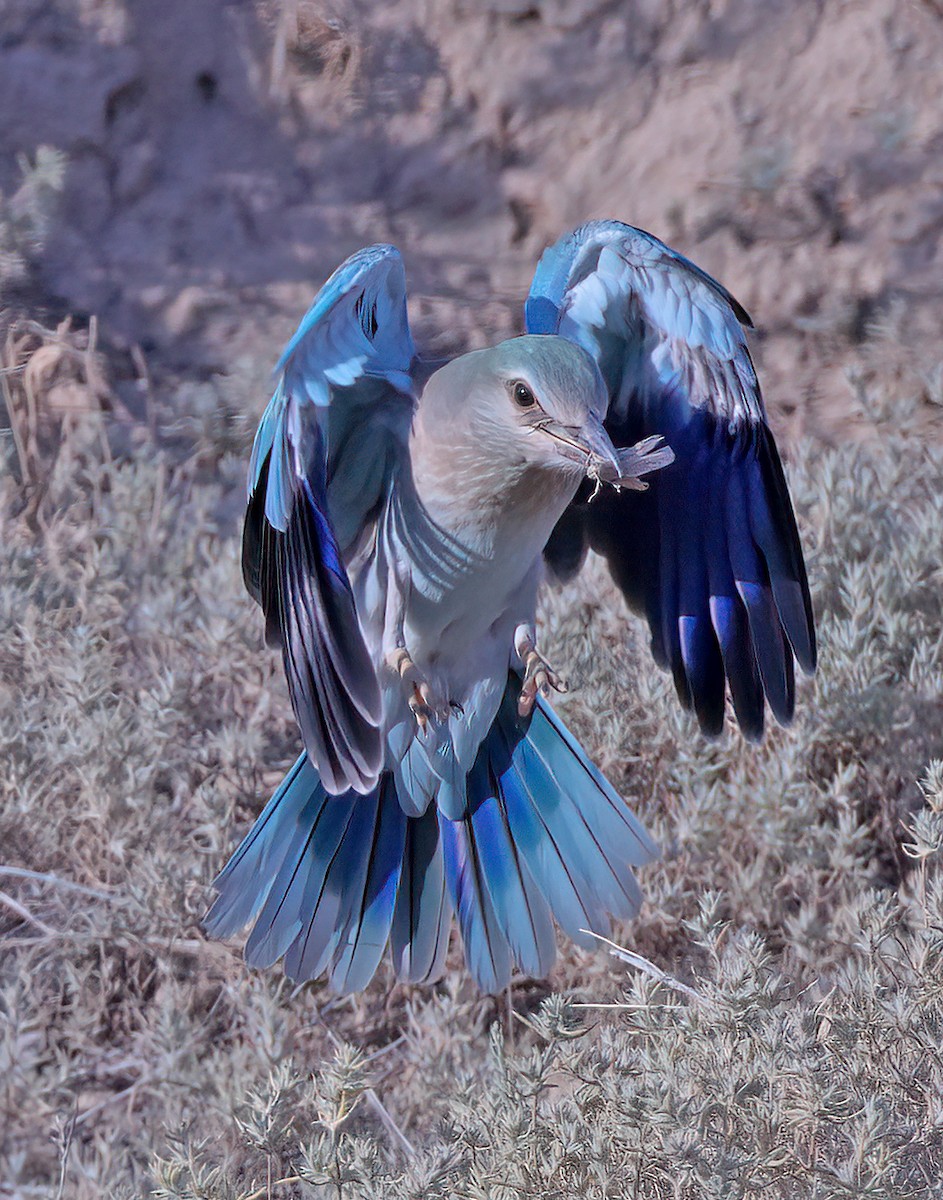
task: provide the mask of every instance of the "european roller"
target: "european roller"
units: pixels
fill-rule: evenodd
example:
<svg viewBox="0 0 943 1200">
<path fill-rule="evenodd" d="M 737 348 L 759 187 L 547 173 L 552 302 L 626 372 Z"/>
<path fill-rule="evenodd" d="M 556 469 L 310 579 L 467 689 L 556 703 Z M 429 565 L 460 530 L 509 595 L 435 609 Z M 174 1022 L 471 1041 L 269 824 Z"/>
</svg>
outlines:
<svg viewBox="0 0 943 1200">
<path fill-rule="evenodd" d="M 283 962 L 292 980 L 327 979 L 342 994 L 366 987 L 388 947 L 398 979 L 419 983 L 442 974 L 454 914 L 470 972 L 486 993 L 505 988 L 515 967 L 529 976 L 545 977 L 555 959 L 555 924 L 582 946 L 638 911 L 641 895 L 634 871 L 657 856 L 656 845 L 551 708 L 549 695 L 564 684 L 540 652 L 534 620 L 540 581 L 573 577 L 591 549 L 603 556 L 629 604 L 647 618 L 655 662 L 672 672 L 680 701 L 710 737 L 723 729 L 726 692 L 745 737 L 762 736 L 766 707 L 784 724 L 795 709 L 794 662 L 811 674 L 816 654 L 810 597 L 796 523 L 744 333 L 748 314 L 719 283 L 649 233 L 611 220 L 579 227 L 543 254 L 525 308 L 525 335 L 439 363 L 418 358 L 409 329 L 404 265 L 395 247 L 375 244 L 351 256 L 323 286 L 277 364 L 275 391 L 259 425 L 250 461 L 242 564 L 247 589 L 263 609 L 267 641 L 280 649 L 304 750 L 221 874 L 206 928 L 227 937 L 252 921 L 244 955 L 255 968 Z"/>
</svg>

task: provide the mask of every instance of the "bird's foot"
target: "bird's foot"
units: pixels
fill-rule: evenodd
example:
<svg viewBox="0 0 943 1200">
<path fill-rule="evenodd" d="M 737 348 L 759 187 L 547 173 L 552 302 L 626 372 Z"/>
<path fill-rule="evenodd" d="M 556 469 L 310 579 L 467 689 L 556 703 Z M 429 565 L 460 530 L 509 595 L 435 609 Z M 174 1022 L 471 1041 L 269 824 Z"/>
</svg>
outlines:
<svg viewBox="0 0 943 1200">
<path fill-rule="evenodd" d="M 523 717 L 529 716 L 535 704 L 538 692 L 546 698 L 550 696 L 552 689 L 562 694 L 567 692 L 568 688 L 566 683 L 537 650 L 533 630 L 528 626 L 520 626 L 515 636 L 515 648 L 523 663 L 524 673 L 518 704 L 519 715 Z"/>
<path fill-rule="evenodd" d="M 391 669 L 400 676 L 408 690 L 407 703 L 421 731 L 426 734 L 430 722 L 447 722 L 452 707 L 439 701 L 428 682 L 416 666 L 405 647 L 398 647 L 387 656 L 387 662 Z"/>
</svg>

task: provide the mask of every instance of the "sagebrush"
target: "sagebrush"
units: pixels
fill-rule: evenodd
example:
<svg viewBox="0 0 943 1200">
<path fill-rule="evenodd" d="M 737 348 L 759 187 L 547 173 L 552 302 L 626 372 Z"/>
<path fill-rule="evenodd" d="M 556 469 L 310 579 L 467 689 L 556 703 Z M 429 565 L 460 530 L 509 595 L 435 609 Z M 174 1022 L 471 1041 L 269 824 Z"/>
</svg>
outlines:
<svg viewBox="0 0 943 1200">
<path fill-rule="evenodd" d="M 569 675 L 564 716 L 664 848 L 663 860 L 642 874 L 648 903 L 618 939 L 654 964 L 649 972 L 565 945 L 551 981 L 516 981 L 508 999 L 477 996 L 453 947 L 450 974 L 432 990 L 396 985 L 384 969 L 363 997 L 337 1001 L 318 984 L 293 990 L 277 972 L 248 973 L 235 946 L 207 943 L 199 926 L 212 878 L 299 748 L 277 656 L 262 648 L 261 623 L 239 580 L 238 529 L 249 430 L 261 400 L 240 377 L 177 390 L 149 430 L 101 405 L 44 442 L 42 493 L 25 496 L 12 437 L 4 437 L 0 527 L 0 745 L 0 1194 L 27 1197 L 478 1197 L 939 1196 L 943 1171 L 943 459 L 918 397 L 872 395 L 875 436 L 852 447 L 796 446 L 790 471 L 813 583 L 822 652 L 818 679 L 801 687 L 796 723 L 750 748 L 732 730 L 715 745 L 698 736 L 598 563 L 579 584 L 545 598 L 543 617 L 547 652 Z"/>
</svg>

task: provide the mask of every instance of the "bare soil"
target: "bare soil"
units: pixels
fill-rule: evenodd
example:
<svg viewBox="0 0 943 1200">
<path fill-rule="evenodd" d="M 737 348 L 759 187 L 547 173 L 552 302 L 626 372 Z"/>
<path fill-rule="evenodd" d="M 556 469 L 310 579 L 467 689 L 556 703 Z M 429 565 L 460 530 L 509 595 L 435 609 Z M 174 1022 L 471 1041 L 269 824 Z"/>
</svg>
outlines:
<svg viewBox="0 0 943 1200">
<path fill-rule="evenodd" d="M 96 316 L 114 346 L 140 345 L 152 368 L 207 374 L 248 356 L 267 367 L 321 280 L 345 254 L 370 241 L 393 240 L 405 253 L 414 300 L 413 318 L 430 350 L 457 351 L 519 330 L 523 297 L 540 250 L 560 233 L 591 217 L 616 217 L 649 229 L 690 255 L 734 290 L 757 322 L 756 347 L 774 419 L 781 430 L 840 439 L 866 425 L 846 372 L 892 371 L 931 394 L 943 308 L 943 13 L 934 1 L 752 0 L 399 0 L 321 4 L 306 0 L 133 0 L 3 0 L 0 56 L 0 189 L 16 186 L 16 155 L 50 144 L 69 155 L 65 195 L 36 275 L 37 294 L 56 315 Z"/>
</svg>

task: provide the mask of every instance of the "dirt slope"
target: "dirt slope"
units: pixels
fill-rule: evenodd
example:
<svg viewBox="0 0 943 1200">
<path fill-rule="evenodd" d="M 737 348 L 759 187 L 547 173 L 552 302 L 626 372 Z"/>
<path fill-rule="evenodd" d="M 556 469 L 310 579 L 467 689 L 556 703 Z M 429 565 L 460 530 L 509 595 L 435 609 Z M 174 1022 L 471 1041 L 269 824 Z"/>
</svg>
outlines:
<svg viewBox="0 0 943 1200">
<path fill-rule="evenodd" d="M 657 232 L 721 278 L 753 313 L 768 399 L 781 426 L 844 435 L 856 406 L 845 368 L 906 370 L 909 386 L 931 390 L 943 305 L 943 103 L 943 17 L 932 4 L 891 0 L 838 3 L 738 0 L 602 2 L 598 0 L 392 0 L 384 5 L 162 0 L 5 0 L 0 54 L 0 188 L 15 186 L 15 154 L 51 144 L 69 155 L 65 197 L 39 268 L 40 286 L 58 309 L 99 317 L 112 338 L 141 344 L 153 361 L 185 370 L 220 368 L 248 351 L 268 363 L 323 276 L 347 253 L 367 241 L 392 240 L 407 254 L 418 327 L 437 349 L 458 349 L 514 332 L 535 259 L 548 241 L 588 217 L 615 216 Z"/>
</svg>

